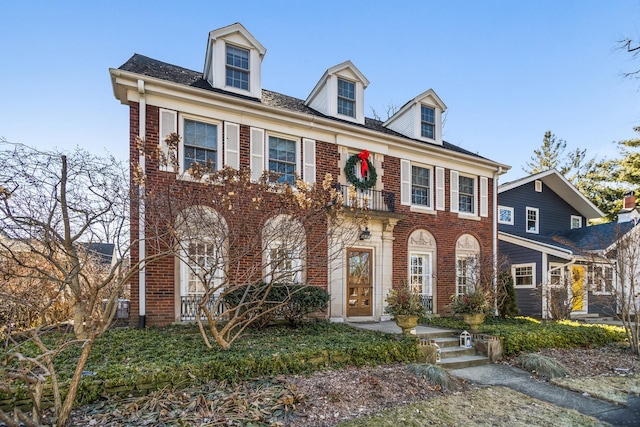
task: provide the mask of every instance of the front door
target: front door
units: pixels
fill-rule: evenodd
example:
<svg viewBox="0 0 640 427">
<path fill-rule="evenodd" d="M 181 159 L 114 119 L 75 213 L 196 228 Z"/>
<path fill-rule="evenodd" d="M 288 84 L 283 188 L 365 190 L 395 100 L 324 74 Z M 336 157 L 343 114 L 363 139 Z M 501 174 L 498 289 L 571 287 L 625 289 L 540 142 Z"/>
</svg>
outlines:
<svg viewBox="0 0 640 427">
<path fill-rule="evenodd" d="M 584 290 L 584 274 L 585 270 L 584 267 L 578 266 L 572 266 L 571 270 L 572 276 L 572 311 L 585 311 L 585 306 L 586 300 Z"/>
<path fill-rule="evenodd" d="M 347 317 L 362 316 L 371 316 L 373 303 L 372 298 L 373 294 L 372 283 L 372 250 L 368 249 L 347 249 L 347 272 Z"/>
</svg>

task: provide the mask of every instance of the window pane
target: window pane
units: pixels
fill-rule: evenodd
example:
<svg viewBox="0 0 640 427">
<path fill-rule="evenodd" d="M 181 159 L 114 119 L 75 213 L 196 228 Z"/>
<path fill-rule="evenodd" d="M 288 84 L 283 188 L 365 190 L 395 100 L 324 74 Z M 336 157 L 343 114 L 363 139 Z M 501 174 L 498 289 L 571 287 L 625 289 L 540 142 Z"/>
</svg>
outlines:
<svg viewBox="0 0 640 427">
<path fill-rule="evenodd" d="M 216 163 L 217 159 L 217 125 L 185 119 L 184 122 L 183 138 L 184 160 L 183 166 L 185 170 L 191 168 L 193 164 L 197 163 L 204 167 L 210 164 L 210 170 L 214 171 L 217 167 Z"/>
<path fill-rule="evenodd" d="M 412 204 L 427 206 L 430 206 L 430 170 L 422 167 L 412 166 Z"/>
<path fill-rule="evenodd" d="M 435 132 L 435 110 L 432 108 L 424 106 L 421 106 L 421 136 L 433 139 Z"/>
<path fill-rule="evenodd" d="M 275 172 L 280 174 L 279 182 L 286 182 L 293 185 L 295 181 L 296 161 L 296 141 L 289 140 L 282 138 L 270 136 L 269 139 L 269 161 L 268 163 L 269 171 Z"/>
<path fill-rule="evenodd" d="M 249 51 L 247 50 L 227 45 L 226 50 L 226 84 L 229 86 L 236 87 L 241 89 L 248 90 L 249 86 Z"/>
<path fill-rule="evenodd" d="M 475 195 L 474 188 L 475 182 L 474 178 L 459 176 L 459 211 L 463 212 L 474 213 L 474 199 Z"/>
<path fill-rule="evenodd" d="M 346 80 L 338 79 L 338 113 L 344 115 L 355 117 L 355 84 Z"/>
</svg>

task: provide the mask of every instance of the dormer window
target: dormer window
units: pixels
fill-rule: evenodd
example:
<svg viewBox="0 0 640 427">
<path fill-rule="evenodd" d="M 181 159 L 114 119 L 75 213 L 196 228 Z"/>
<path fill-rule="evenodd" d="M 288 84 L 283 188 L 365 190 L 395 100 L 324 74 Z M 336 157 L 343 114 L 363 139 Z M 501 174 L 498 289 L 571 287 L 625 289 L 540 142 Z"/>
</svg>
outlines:
<svg viewBox="0 0 640 427">
<path fill-rule="evenodd" d="M 236 47 L 232 45 L 226 45 L 226 85 L 229 86 L 245 90 L 249 90 L 249 50 Z"/>
<path fill-rule="evenodd" d="M 338 78 L 338 114 L 355 117 L 355 83 L 342 79 Z"/>
<path fill-rule="evenodd" d="M 433 108 L 422 105 L 421 108 L 421 133 L 422 137 L 431 139 L 435 139 L 435 109 Z"/>
</svg>

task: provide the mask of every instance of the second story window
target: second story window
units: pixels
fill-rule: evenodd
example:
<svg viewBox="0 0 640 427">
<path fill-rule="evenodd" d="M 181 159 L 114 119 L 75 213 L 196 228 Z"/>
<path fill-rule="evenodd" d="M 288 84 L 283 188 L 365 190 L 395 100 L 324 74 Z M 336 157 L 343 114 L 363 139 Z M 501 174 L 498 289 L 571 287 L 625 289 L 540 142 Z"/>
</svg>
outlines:
<svg viewBox="0 0 640 427">
<path fill-rule="evenodd" d="M 217 170 L 218 130 L 218 126 L 214 124 L 200 122 L 188 119 L 184 119 L 183 124 L 184 128 L 183 133 L 183 170 L 188 170 L 195 164 L 199 164 L 200 167 L 213 171 Z"/>
<path fill-rule="evenodd" d="M 502 206 L 498 206 L 498 223 L 503 224 L 508 224 L 513 225 L 514 221 L 513 214 L 513 208 L 509 207 Z"/>
<path fill-rule="evenodd" d="M 470 213 L 475 213 L 475 179 L 471 177 L 464 176 L 460 175 L 459 178 L 459 212 Z"/>
<path fill-rule="evenodd" d="M 412 166 L 411 183 L 411 204 L 431 207 L 431 170 L 426 168 L 416 166 Z"/>
<path fill-rule="evenodd" d="M 355 117 L 355 84 L 352 82 L 338 78 L 338 114 Z"/>
<path fill-rule="evenodd" d="M 269 158 L 268 163 L 268 168 L 270 172 L 274 172 L 280 174 L 278 182 L 286 182 L 293 186 L 295 182 L 296 164 L 297 154 L 296 141 L 274 136 L 269 136 L 268 145 L 268 154 Z"/>
<path fill-rule="evenodd" d="M 226 85 L 229 86 L 245 90 L 249 90 L 249 50 L 239 48 L 231 45 L 226 45 Z"/>
<path fill-rule="evenodd" d="M 422 105 L 421 108 L 421 136 L 426 138 L 435 139 L 435 110 L 436 109 Z"/>
<path fill-rule="evenodd" d="M 532 208 L 526 207 L 526 232 L 531 233 L 539 233 L 539 210 L 536 208 Z"/>
<path fill-rule="evenodd" d="M 574 215 L 572 215 L 571 218 L 571 229 L 581 228 L 582 226 L 582 217 Z"/>
</svg>

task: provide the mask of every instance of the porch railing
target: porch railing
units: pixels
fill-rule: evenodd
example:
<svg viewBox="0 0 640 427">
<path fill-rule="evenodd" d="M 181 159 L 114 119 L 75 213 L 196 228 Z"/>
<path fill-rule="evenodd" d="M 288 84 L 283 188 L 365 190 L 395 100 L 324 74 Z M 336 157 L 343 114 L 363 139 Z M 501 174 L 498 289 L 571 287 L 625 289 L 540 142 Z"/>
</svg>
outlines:
<svg viewBox="0 0 640 427">
<path fill-rule="evenodd" d="M 195 321 L 197 316 L 198 310 L 199 305 L 202 300 L 203 296 L 201 295 L 191 295 L 187 296 L 181 296 L 181 302 L 180 321 Z M 209 311 L 213 310 L 217 297 L 213 296 L 207 301 L 206 305 L 206 309 Z M 224 312 L 224 308 L 222 303 L 218 306 L 216 314 L 220 314 Z M 201 320 L 205 318 L 204 316 L 201 316 Z"/>
<path fill-rule="evenodd" d="M 433 313 L 433 296 L 422 293 L 419 293 L 420 296 L 423 307 L 424 306 L 428 313 Z"/>
<path fill-rule="evenodd" d="M 336 184 L 335 187 L 338 192 L 342 195 L 344 206 L 350 207 L 355 206 L 361 206 L 366 202 L 367 209 L 372 211 L 389 212 L 395 212 L 395 193 L 388 191 L 355 189 L 355 198 L 351 197 L 350 198 L 349 185 Z"/>
</svg>

